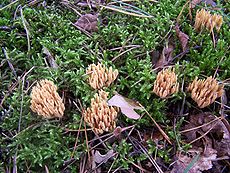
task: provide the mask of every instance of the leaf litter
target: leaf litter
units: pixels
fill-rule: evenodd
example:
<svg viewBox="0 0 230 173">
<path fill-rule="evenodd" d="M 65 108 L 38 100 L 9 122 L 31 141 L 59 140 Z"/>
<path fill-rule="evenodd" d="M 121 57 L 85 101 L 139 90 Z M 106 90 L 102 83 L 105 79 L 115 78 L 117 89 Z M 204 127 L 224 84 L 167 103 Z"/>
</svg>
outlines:
<svg viewBox="0 0 230 173">
<path fill-rule="evenodd" d="M 172 62 L 173 58 L 173 56 L 174 46 L 172 44 L 168 44 L 170 45 L 164 47 L 161 54 L 159 59 L 158 60 L 155 65 L 155 68 L 162 68 L 167 65 L 168 65 Z"/>
<path fill-rule="evenodd" d="M 189 173 L 201 173 L 202 171 L 211 169 L 213 166 L 213 162 L 218 166 L 220 167 L 219 163 L 217 162 L 218 158 L 229 158 L 230 154 L 230 136 L 229 132 L 224 124 L 219 117 L 215 117 L 214 115 L 209 112 L 204 112 L 206 113 L 202 113 L 195 115 L 191 115 L 188 124 L 183 127 L 184 130 L 180 132 L 186 137 L 185 141 L 192 144 L 192 149 L 189 149 L 186 154 L 178 152 L 175 159 L 176 161 L 171 172 L 172 173 L 178 173 L 182 172 L 186 170 Z M 176 171 L 181 170 L 178 172 Z"/>
<path fill-rule="evenodd" d="M 184 33 L 179 29 L 179 26 L 180 25 L 176 24 L 175 28 L 177 36 L 179 40 L 183 51 L 186 51 L 188 43 L 189 37 L 188 35 Z"/>
<path fill-rule="evenodd" d="M 134 119 L 139 119 L 140 117 L 140 115 L 135 112 L 134 109 L 138 109 L 141 110 L 142 108 L 138 103 L 130 99 L 124 97 L 118 94 L 115 94 L 112 98 L 108 100 L 108 105 L 111 106 L 115 106 L 120 108 L 122 113 L 129 118 Z"/>
<path fill-rule="evenodd" d="M 89 32 L 97 32 L 98 30 L 98 15 L 96 14 L 84 14 L 86 15 L 82 15 L 74 24 L 76 26 L 80 27 L 80 28 Z"/>
</svg>

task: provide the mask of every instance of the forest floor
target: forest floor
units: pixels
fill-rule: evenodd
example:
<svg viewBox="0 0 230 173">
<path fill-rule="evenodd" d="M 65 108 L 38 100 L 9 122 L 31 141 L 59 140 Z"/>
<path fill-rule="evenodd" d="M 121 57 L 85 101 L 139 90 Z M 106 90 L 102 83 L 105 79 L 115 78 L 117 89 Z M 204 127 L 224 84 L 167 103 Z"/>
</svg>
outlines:
<svg viewBox="0 0 230 173">
<path fill-rule="evenodd" d="M 226 0 L 147 0 L 140 1 L 126 0 L 1 0 L 0 11 L 0 79 L 0 172 L 12 173 L 38 172 L 53 173 L 57 172 L 68 173 L 135 172 L 146 173 L 150 172 L 187 173 L 219 173 L 230 172 L 230 127 L 229 123 L 230 103 L 230 2 Z"/>
</svg>

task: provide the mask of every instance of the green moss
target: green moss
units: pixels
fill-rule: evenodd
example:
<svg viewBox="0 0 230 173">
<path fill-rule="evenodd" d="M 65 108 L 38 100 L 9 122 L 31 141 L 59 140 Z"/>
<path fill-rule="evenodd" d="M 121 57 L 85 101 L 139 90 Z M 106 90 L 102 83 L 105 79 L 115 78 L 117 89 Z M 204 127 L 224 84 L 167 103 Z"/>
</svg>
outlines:
<svg viewBox="0 0 230 173">
<path fill-rule="evenodd" d="M 118 69 L 119 73 L 118 79 L 107 90 L 112 97 L 113 90 L 129 98 L 139 101 L 156 121 L 165 127 L 167 132 L 172 140 L 180 139 L 178 131 L 174 132 L 172 126 L 173 118 L 169 113 L 175 104 L 181 104 L 186 92 L 179 92 L 169 99 L 162 100 L 152 93 L 153 84 L 156 77 L 152 62 L 151 51 L 162 49 L 167 41 L 166 35 L 171 28 L 171 38 L 176 47 L 173 56 L 181 53 L 180 43 L 173 28 L 176 19 L 186 1 L 166 0 L 153 3 L 147 1 L 134 3 L 139 8 L 154 16 L 153 18 L 139 18 L 103 9 L 99 16 L 101 24 L 97 33 L 92 33 L 92 37 L 88 37 L 72 25 L 78 17 L 73 12 L 59 4 L 48 2 L 49 6 L 45 8 L 24 6 L 23 11 L 29 33 L 31 50 L 28 52 L 28 44 L 25 30 L 20 13 L 15 11 L 20 2 L 25 5 L 26 1 L 21 1 L 0 12 L 0 26 L 7 26 L 9 30 L 0 30 L 0 46 L 5 49 L 9 57 L 8 62 L 4 53 L 0 53 L 1 66 L 0 77 L 0 99 L 5 98 L 1 111 L 11 110 L 2 117 L 0 127 L 7 136 L 1 136 L 0 141 L 3 152 L 3 159 L 0 163 L 0 172 L 8 163 L 9 159 L 14 157 L 17 153 L 18 171 L 24 173 L 29 165 L 32 172 L 43 171 L 46 164 L 50 172 L 60 172 L 63 168 L 63 163 L 70 158 L 76 138 L 76 133 L 66 132 L 65 128 L 76 130 L 80 128 L 81 115 L 73 105 L 69 105 L 68 101 L 80 100 L 84 108 L 90 104 L 90 100 L 96 92 L 88 85 L 85 70 L 89 64 L 96 63 L 100 60 L 105 64 Z M 189 45 L 190 49 L 188 53 L 174 61 L 179 83 L 185 82 L 185 86 L 197 76 L 201 77 L 213 75 L 218 67 L 217 77 L 220 81 L 230 77 L 230 55 L 229 50 L 230 36 L 228 23 L 229 19 L 226 15 L 226 11 L 219 12 L 224 16 L 224 23 L 219 33 L 214 32 L 217 39 L 214 48 L 212 37 L 208 32 L 197 33 L 193 27 L 193 23 L 187 17 L 188 12 L 186 8 L 180 19 L 181 30 L 190 36 Z M 46 121 L 30 111 L 30 88 L 35 81 L 44 78 L 52 80 L 59 88 L 58 92 L 66 97 L 66 107 L 65 118 L 60 121 Z M 127 169 L 132 165 L 130 161 L 145 161 L 149 159 L 142 154 L 137 155 L 130 160 L 129 153 L 136 150 L 129 140 L 123 140 L 111 146 L 119 153 L 113 167 L 115 169 L 120 166 Z M 143 111 L 138 111 L 144 117 L 138 121 L 131 120 L 122 115 L 118 119 L 117 125 L 126 126 L 136 124 L 136 129 L 143 132 L 143 127 L 156 129 L 152 121 Z M 82 132 L 79 139 L 79 146 L 75 152 L 76 164 L 68 166 L 69 170 L 73 172 L 78 169 L 74 166 L 79 165 L 81 157 L 87 153 L 85 136 Z M 170 145 L 160 151 L 156 151 L 156 144 L 148 144 L 147 148 L 151 154 L 155 153 L 167 163 L 171 161 L 168 153 L 172 151 Z M 58 66 L 55 70 L 46 64 L 46 56 L 43 52 L 44 47 L 48 49 L 52 54 Z M 128 45 L 138 46 L 122 55 Z M 25 85 L 22 93 L 22 85 L 23 75 L 30 70 L 25 79 Z M 22 119 L 20 124 L 21 132 L 17 133 L 20 115 Z M 123 47 L 123 50 L 110 50 L 117 47 Z M 93 133 L 89 132 L 87 136 L 91 139 Z M 190 100 L 186 100 L 186 105 L 190 105 Z M 10 2 L 4 1 L 3 6 Z M 229 6 L 225 3 L 223 9 Z M 177 145 L 183 145 L 180 140 Z M 16 18 L 12 20 L 15 12 Z M 219 7 L 223 4 L 218 3 Z M 116 60 L 112 61 L 116 56 Z"/>
</svg>

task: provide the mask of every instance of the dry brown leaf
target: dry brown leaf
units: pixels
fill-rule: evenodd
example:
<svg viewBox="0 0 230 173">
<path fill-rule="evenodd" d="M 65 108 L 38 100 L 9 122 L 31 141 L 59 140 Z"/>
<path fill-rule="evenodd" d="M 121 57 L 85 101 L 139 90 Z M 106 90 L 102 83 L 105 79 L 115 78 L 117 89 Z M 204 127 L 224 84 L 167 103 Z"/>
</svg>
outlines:
<svg viewBox="0 0 230 173">
<path fill-rule="evenodd" d="M 177 153 L 176 157 L 177 159 L 176 163 L 175 163 L 171 173 L 184 173 L 186 169 L 187 170 L 189 165 L 193 166 L 189 169 L 188 173 L 202 173 L 202 171 L 211 169 L 213 165 L 212 162 L 212 161 L 216 159 L 217 155 L 217 151 L 209 147 L 202 153 L 202 148 L 200 148 L 192 149 L 188 150 L 187 154 Z M 195 163 L 193 165 L 192 163 L 195 159 Z"/>
<path fill-rule="evenodd" d="M 180 25 L 176 24 L 175 28 L 177 36 L 178 37 L 183 51 L 184 51 L 187 49 L 188 39 L 189 41 L 189 36 L 181 31 L 180 32 L 179 26 Z"/>
<path fill-rule="evenodd" d="M 77 21 L 74 25 L 75 25 L 83 29 L 84 30 L 91 32 L 95 32 L 98 31 L 98 15 L 88 14 L 84 14 L 86 15 L 82 15 Z"/>
<path fill-rule="evenodd" d="M 210 5 L 214 7 L 216 6 L 216 2 L 215 2 L 212 0 L 202 0 L 206 5 Z"/>
<path fill-rule="evenodd" d="M 114 156 L 114 152 L 112 148 L 111 150 L 110 150 L 104 155 L 103 155 L 98 151 L 96 149 L 94 156 L 94 161 L 99 164 L 101 163 L 105 163 L 111 158 Z"/>
<path fill-rule="evenodd" d="M 164 47 L 161 55 L 155 66 L 155 68 L 162 68 L 167 65 L 171 62 L 173 58 L 173 54 L 174 46 L 170 44 L 170 45 L 167 46 L 169 47 Z"/>
</svg>

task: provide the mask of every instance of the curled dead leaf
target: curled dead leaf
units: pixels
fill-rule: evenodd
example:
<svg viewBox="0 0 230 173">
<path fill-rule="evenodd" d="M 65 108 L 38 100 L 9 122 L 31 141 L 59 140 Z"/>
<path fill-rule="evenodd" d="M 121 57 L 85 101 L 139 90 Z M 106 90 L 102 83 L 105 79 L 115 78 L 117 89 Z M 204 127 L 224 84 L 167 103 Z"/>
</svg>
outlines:
<svg viewBox="0 0 230 173">
<path fill-rule="evenodd" d="M 140 117 L 140 115 L 135 112 L 134 109 L 142 109 L 142 107 L 136 102 L 130 99 L 124 97 L 118 94 L 115 94 L 109 101 L 108 99 L 108 104 L 109 106 L 113 106 L 120 107 L 122 113 L 128 117 L 128 118 L 135 119 L 139 119 Z"/>
<path fill-rule="evenodd" d="M 98 31 L 98 15 L 94 14 L 96 15 L 90 14 L 87 14 L 83 15 L 73 24 L 83 29 L 84 30 L 91 32 L 95 32 Z"/>
<path fill-rule="evenodd" d="M 105 163 L 111 158 L 114 156 L 114 152 L 112 149 L 110 150 L 104 155 L 103 155 L 98 151 L 95 152 L 94 157 L 94 161 L 99 164 L 101 163 Z"/>
<path fill-rule="evenodd" d="M 176 24 L 175 28 L 177 36 L 178 37 L 183 51 L 186 51 L 189 38 L 189 36 L 181 31 L 179 28 L 179 26 L 180 25 Z"/>
</svg>

